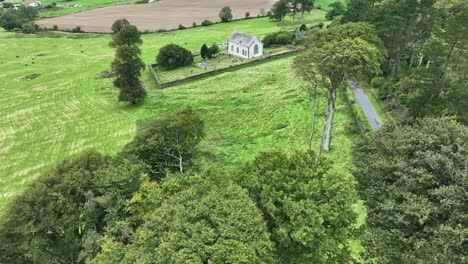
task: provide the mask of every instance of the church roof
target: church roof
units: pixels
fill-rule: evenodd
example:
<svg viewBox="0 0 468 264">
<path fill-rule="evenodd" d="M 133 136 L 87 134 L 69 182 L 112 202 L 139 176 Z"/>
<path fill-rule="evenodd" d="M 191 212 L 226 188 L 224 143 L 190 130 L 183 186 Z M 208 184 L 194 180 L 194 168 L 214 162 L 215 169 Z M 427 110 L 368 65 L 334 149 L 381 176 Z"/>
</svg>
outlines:
<svg viewBox="0 0 468 264">
<path fill-rule="evenodd" d="M 228 40 L 229 42 L 237 44 L 245 47 L 249 47 L 255 42 L 256 38 L 256 37 L 243 33 L 238 32 L 234 32 L 230 37 Z"/>
</svg>

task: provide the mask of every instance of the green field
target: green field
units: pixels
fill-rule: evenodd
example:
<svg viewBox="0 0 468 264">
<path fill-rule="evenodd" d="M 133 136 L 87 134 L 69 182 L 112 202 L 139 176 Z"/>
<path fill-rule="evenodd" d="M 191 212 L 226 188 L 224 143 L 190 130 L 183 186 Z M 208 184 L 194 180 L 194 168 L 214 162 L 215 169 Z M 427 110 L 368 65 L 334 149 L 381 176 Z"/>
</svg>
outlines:
<svg viewBox="0 0 468 264">
<path fill-rule="evenodd" d="M 29 181 L 52 165 L 87 148 L 95 148 L 105 153 L 115 153 L 134 136 L 136 121 L 162 116 L 190 105 L 201 112 L 206 123 L 207 136 L 201 145 L 201 149 L 213 153 L 209 158 L 203 157 L 201 162 L 209 166 L 221 163 L 228 167 L 252 159 L 258 151 L 275 148 L 291 150 L 295 148 L 305 148 L 308 134 L 310 114 L 310 104 L 308 96 L 302 89 L 304 83 L 296 78 L 291 67 L 292 57 L 276 60 L 253 67 L 231 72 L 158 91 L 147 69 L 143 75 L 144 84 L 149 93 L 149 98 L 143 105 L 130 106 L 116 102 L 117 92 L 112 85 L 112 79 L 99 79 L 100 72 L 108 69 L 114 52 L 108 45 L 111 38 L 107 35 L 94 35 L 57 33 L 41 36 L 0 32 L 0 48 L 4 51 L 0 56 L 0 145 L 0 208 Z M 204 42 L 211 43 L 226 39 L 235 27 L 240 31 L 261 36 L 279 29 L 277 24 L 262 18 L 179 31 L 168 34 L 148 34 L 143 36 L 142 56 L 147 65 L 153 62 L 159 48 L 168 43 L 180 43 L 195 52 Z M 341 100 L 338 106 L 337 124 L 334 141 L 336 148 L 331 153 L 337 160 L 336 169 L 348 170 L 351 163 L 350 147 L 357 136 L 353 119 L 345 103 Z M 35 64 L 32 64 L 31 56 L 35 56 Z M 28 80 L 33 75 L 40 76 L 34 79 Z"/>
</svg>

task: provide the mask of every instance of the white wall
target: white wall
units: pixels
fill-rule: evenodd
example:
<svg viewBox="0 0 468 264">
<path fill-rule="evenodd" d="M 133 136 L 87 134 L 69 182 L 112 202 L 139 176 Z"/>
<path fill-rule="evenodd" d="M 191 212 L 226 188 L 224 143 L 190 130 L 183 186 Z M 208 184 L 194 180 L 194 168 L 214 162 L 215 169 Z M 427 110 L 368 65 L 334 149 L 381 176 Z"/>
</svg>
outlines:
<svg viewBox="0 0 468 264">
<path fill-rule="evenodd" d="M 230 54 L 243 58 L 248 59 L 262 56 L 263 54 L 263 44 L 258 40 L 256 40 L 255 43 L 248 48 L 234 43 L 228 43 L 228 54 Z M 255 45 L 258 45 L 258 53 L 254 54 Z"/>
</svg>

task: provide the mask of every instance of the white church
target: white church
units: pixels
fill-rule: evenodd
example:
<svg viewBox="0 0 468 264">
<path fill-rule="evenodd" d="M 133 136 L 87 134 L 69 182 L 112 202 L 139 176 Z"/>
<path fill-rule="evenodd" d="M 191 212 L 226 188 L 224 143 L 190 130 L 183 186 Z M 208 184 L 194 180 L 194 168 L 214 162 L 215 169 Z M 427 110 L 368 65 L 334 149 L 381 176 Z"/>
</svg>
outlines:
<svg viewBox="0 0 468 264">
<path fill-rule="evenodd" d="M 246 34 L 238 32 L 234 32 L 228 39 L 227 47 L 228 54 L 234 55 L 245 59 L 249 59 L 262 56 L 263 54 L 263 44 L 260 40 L 253 36 Z"/>
</svg>

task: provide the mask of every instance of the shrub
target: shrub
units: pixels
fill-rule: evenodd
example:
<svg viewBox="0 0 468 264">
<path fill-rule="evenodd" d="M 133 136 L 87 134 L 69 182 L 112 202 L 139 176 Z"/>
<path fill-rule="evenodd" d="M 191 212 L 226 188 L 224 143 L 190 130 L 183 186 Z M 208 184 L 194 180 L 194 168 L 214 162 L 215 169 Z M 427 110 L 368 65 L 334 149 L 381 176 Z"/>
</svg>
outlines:
<svg viewBox="0 0 468 264">
<path fill-rule="evenodd" d="M 322 29 L 324 27 L 324 23 L 322 22 L 317 25 L 318 27 L 318 28 Z"/>
<path fill-rule="evenodd" d="M 371 80 L 371 85 L 375 88 L 379 89 L 383 87 L 385 79 L 382 77 L 376 77 Z"/>
<path fill-rule="evenodd" d="M 83 32 L 81 29 L 81 27 L 77 26 L 70 31 L 74 33 L 79 33 Z"/>
<path fill-rule="evenodd" d="M 214 23 L 208 20 L 204 20 L 201 24 L 203 26 L 209 26 L 213 24 Z"/>
<path fill-rule="evenodd" d="M 161 49 L 156 59 L 159 66 L 165 69 L 169 70 L 177 68 L 184 66 L 189 65 L 193 62 L 193 55 L 191 52 L 184 48 L 174 44 L 168 44 Z"/>
<path fill-rule="evenodd" d="M 37 29 L 37 27 L 34 23 L 30 22 L 32 23 L 27 23 L 22 25 L 22 32 L 26 34 L 31 34 L 36 33 Z"/>
<path fill-rule="evenodd" d="M 196 22 L 193 22 L 192 25 L 193 27 L 197 27 L 197 26 Z"/>
<path fill-rule="evenodd" d="M 245 14 L 245 18 L 250 18 L 250 12 L 247 11 Z"/>
<path fill-rule="evenodd" d="M 180 30 L 186 29 L 186 27 L 181 24 L 178 26 L 179 31 Z"/>
<path fill-rule="evenodd" d="M 281 31 L 273 33 L 272 33 L 265 36 L 263 40 L 264 46 L 264 47 L 268 47 L 274 44 L 284 45 L 293 43 L 292 42 L 292 36 L 289 32 L 285 31 Z"/>
<path fill-rule="evenodd" d="M 218 53 L 219 52 L 219 48 L 217 44 L 212 44 L 210 48 L 209 46 L 208 53 L 208 58 L 212 58 L 213 56 L 214 55 Z"/>
<path fill-rule="evenodd" d="M 59 29 L 58 25 L 55 25 L 51 28 L 54 30 L 58 30 Z"/>
<path fill-rule="evenodd" d="M 307 31 L 307 26 L 304 24 L 303 24 L 299 27 L 299 31 Z"/>
<path fill-rule="evenodd" d="M 292 39 L 291 35 L 286 33 L 279 33 L 275 38 L 275 44 L 286 45 L 291 43 Z"/>
</svg>

